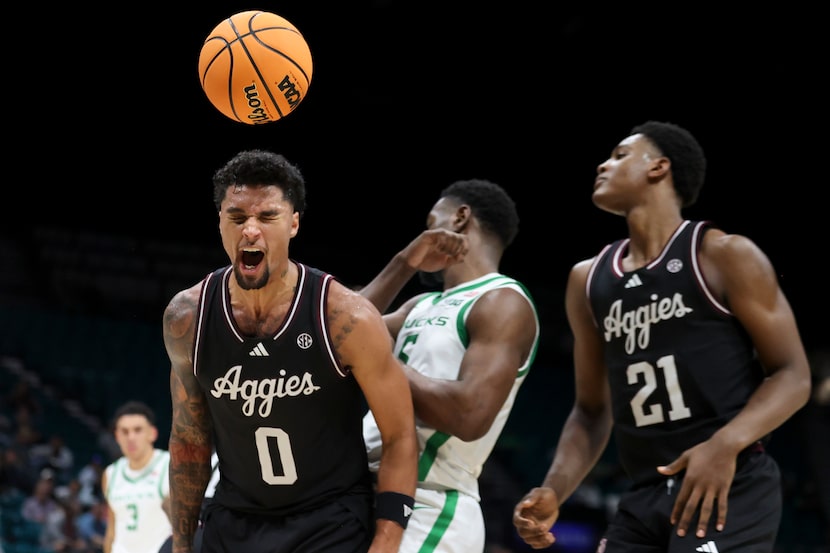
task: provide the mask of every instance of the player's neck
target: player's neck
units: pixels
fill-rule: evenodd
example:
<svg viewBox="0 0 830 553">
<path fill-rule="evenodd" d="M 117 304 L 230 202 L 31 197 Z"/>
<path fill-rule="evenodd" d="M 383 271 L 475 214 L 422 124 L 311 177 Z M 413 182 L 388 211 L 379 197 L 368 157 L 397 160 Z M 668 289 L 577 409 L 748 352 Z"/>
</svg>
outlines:
<svg viewBox="0 0 830 553">
<path fill-rule="evenodd" d="M 453 288 L 461 284 L 472 281 L 486 275 L 499 271 L 499 263 L 490 256 L 474 255 L 467 255 L 467 257 L 460 263 L 451 266 L 444 270 L 444 284 L 443 289 L 446 290 Z"/>
<path fill-rule="evenodd" d="M 262 314 L 272 312 L 281 304 L 290 304 L 293 299 L 298 280 L 299 268 L 290 260 L 282 274 L 272 274 L 265 286 L 261 288 L 248 290 L 244 289 L 232 278 L 229 283 L 229 290 L 232 304 L 236 307 L 240 307 L 257 319 L 261 318 Z"/>
<path fill-rule="evenodd" d="M 128 465 L 131 470 L 140 470 L 146 467 L 151 461 L 155 453 L 155 447 L 151 448 L 140 456 L 135 458 L 128 458 Z"/>
<path fill-rule="evenodd" d="M 674 212 L 657 216 L 652 213 L 648 213 L 638 216 L 631 216 L 627 218 L 630 242 L 623 263 L 626 270 L 632 270 L 648 264 L 662 253 L 666 245 L 684 219 L 676 209 Z"/>
</svg>

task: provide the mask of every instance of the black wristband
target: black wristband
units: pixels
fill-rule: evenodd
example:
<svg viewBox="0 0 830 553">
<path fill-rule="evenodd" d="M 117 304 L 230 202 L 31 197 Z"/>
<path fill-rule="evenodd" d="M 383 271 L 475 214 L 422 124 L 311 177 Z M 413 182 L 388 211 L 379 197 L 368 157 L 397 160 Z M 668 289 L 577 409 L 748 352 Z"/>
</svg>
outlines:
<svg viewBox="0 0 830 553">
<path fill-rule="evenodd" d="M 402 528 L 406 529 L 410 517 L 412 513 L 414 502 L 414 498 L 407 495 L 394 492 L 382 492 L 377 494 L 376 498 L 375 519 L 387 519 L 398 523 Z"/>
</svg>

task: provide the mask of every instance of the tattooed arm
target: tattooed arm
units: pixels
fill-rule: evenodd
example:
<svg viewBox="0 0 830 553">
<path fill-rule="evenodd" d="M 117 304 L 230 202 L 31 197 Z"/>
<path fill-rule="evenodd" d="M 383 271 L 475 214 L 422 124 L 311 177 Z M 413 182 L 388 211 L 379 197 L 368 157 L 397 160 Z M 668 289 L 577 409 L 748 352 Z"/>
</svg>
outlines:
<svg viewBox="0 0 830 553">
<path fill-rule="evenodd" d="M 197 527 L 203 496 L 211 475 L 212 425 L 205 398 L 193 371 L 192 347 L 197 306 L 201 284 L 176 294 L 165 309 L 163 321 L 163 334 L 166 351 L 171 362 L 170 388 L 172 403 L 172 425 L 169 442 L 170 460 L 170 512 L 173 529 L 173 553 L 191 553 L 194 533 Z"/>
</svg>

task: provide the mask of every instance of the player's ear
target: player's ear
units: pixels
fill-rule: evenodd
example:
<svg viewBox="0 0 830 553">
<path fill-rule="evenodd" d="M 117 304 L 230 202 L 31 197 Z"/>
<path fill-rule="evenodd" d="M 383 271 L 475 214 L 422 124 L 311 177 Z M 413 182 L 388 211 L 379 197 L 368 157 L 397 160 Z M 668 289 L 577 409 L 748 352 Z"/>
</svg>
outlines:
<svg viewBox="0 0 830 553">
<path fill-rule="evenodd" d="M 457 209 L 454 215 L 452 223 L 452 230 L 456 232 L 463 232 L 470 220 L 472 213 L 470 206 L 466 204 L 462 204 Z"/>
<path fill-rule="evenodd" d="M 652 160 L 649 170 L 649 176 L 653 179 L 662 179 L 667 175 L 671 168 L 671 162 L 669 158 L 664 156 L 660 156 Z"/>
<path fill-rule="evenodd" d="M 290 234 L 291 239 L 297 235 L 299 229 L 300 213 L 294 210 L 293 216 Z"/>
</svg>

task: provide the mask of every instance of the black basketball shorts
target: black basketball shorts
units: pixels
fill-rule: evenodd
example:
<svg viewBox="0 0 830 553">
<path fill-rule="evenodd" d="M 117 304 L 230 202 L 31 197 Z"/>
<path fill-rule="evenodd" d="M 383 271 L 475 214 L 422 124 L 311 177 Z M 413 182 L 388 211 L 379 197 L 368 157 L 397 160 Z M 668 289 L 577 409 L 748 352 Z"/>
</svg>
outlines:
<svg viewBox="0 0 830 553">
<path fill-rule="evenodd" d="M 229 510 L 214 502 L 206 514 L 203 529 L 201 553 L 364 553 L 368 551 L 374 532 L 370 499 L 359 496 L 349 496 L 332 501 L 320 509 L 284 517 L 270 517 Z"/>
<path fill-rule="evenodd" d="M 695 537 L 697 519 L 693 518 L 684 538 L 679 536 L 669 520 L 682 480 L 676 477 L 671 486 L 668 478 L 657 484 L 635 488 L 622 496 L 615 515 L 606 529 L 605 536 L 598 549 L 598 553 L 722 553 L 730 552 L 753 553 L 773 553 L 782 514 L 782 495 L 780 470 L 774 459 L 762 451 L 757 451 L 739 461 L 729 496 L 726 525 L 722 533 L 715 530 L 716 510 L 711 514 L 705 537 Z"/>
</svg>

